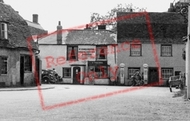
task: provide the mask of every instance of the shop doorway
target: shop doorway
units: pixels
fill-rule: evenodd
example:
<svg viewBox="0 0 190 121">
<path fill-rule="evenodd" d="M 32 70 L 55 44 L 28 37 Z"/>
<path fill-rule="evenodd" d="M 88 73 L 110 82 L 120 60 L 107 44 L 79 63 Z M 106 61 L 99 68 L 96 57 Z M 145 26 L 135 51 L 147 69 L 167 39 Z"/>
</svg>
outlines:
<svg viewBox="0 0 190 121">
<path fill-rule="evenodd" d="M 73 84 L 80 84 L 80 75 L 81 77 L 80 73 L 81 71 L 80 67 L 73 67 Z"/>
</svg>

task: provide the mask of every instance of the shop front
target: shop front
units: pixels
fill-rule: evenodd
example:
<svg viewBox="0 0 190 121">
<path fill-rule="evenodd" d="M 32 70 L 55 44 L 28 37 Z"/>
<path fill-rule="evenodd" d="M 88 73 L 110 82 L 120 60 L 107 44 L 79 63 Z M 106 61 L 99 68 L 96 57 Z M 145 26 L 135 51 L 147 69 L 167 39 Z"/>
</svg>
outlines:
<svg viewBox="0 0 190 121">
<path fill-rule="evenodd" d="M 108 68 L 109 70 L 109 64 L 108 66 L 107 61 L 88 61 L 87 74 L 87 76 L 89 76 L 93 73 L 90 72 L 94 72 L 94 84 L 107 84 L 105 85 L 109 84 L 109 73 Z"/>
</svg>

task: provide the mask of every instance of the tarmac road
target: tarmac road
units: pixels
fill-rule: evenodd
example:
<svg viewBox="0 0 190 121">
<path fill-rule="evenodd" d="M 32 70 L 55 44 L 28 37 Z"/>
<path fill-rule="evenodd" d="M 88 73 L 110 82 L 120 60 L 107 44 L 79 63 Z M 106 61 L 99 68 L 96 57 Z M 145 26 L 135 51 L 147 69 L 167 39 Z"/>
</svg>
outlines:
<svg viewBox="0 0 190 121">
<path fill-rule="evenodd" d="M 115 86 L 105 86 L 83 85 L 41 85 L 48 87 L 55 87 L 50 89 L 41 90 L 42 97 L 46 108 L 52 105 L 52 109 L 47 110 L 43 110 L 41 106 L 41 101 L 39 97 L 40 94 L 38 90 L 8 91 L 0 91 L 0 120 L 3 121 L 117 121 L 115 120 L 124 121 L 142 121 L 140 120 L 148 121 L 159 120 L 167 121 L 172 120 L 189 121 L 190 117 L 190 101 L 186 101 L 181 97 L 177 97 L 173 98 L 174 94 L 180 89 L 173 89 L 173 93 L 170 93 L 169 88 L 165 87 L 146 87 L 142 89 L 132 90 L 135 87 Z M 99 95 L 104 94 L 110 92 L 119 92 L 117 93 L 112 93 L 111 95 L 84 101 L 82 102 L 74 103 L 70 105 L 58 105 L 55 108 L 55 104 L 60 104 L 64 102 L 73 101 L 95 95 Z M 122 92 L 117 90 L 126 90 Z"/>
</svg>

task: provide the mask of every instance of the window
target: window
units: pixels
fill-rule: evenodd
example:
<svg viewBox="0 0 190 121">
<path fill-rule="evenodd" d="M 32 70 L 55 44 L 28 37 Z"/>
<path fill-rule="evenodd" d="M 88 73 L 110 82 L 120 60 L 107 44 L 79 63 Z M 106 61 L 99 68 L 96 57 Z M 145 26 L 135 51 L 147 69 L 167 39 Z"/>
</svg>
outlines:
<svg viewBox="0 0 190 121">
<path fill-rule="evenodd" d="M 63 68 L 63 78 L 71 78 L 71 68 Z"/>
<path fill-rule="evenodd" d="M 98 46 L 96 47 L 97 51 L 97 59 L 106 59 L 107 58 L 106 54 L 107 56 L 107 46 Z"/>
<path fill-rule="evenodd" d="M 77 59 L 78 51 L 78 47 L 76 46 L 68 46 L 67 49 L 67 60 L 77 60 L 78 58 Z"/>
<path fill-rule="evenodd" d="M 161 56 L 170 57 L 172 56 L 172 45 L 161 45 Z"/>
<path fill-rule="evenodd" d="M 8 37 L 7 24 L 5 23 L 0 23 L 0 38 L 3 39 L 8 39 Z"/>
<path fill-rule="evenodd" d="M 25 72 L 31 72 L 32 70 L 32 59 L 30 55 L 25 55 L 24 58 L 24 68 Z"/>
<path fill-rule="evenodd" d="M 7 59 L 9 58 L 2 56 L 0 56 L 0 75 L 3 74 L 7 74 Z"/>
<path fill-rule="evenodd" d="M 165 79 L 169 79 L 170 76 L 173 76 L 173 68 L 162 68 L 162 78 Z"/>
<path fill-rule="evenodd" d="M 129 78 L 137 71 L 141 72 L 140 71 L 140 68 L 136 67 L 129 67 L 128 70 L 128 78 Z"/>
<path fill-rule="evenodd" d="M 179 76 L 181 72 L 182 71 L 175 71 L 175 76 Z"/>
<path fill-rule="evenodd" d="M 142 45 L 140 44 L 130 44 L 130 56 L 141 56 L 142 54 L 141 49 L 142 51 Z"/>
</svg>

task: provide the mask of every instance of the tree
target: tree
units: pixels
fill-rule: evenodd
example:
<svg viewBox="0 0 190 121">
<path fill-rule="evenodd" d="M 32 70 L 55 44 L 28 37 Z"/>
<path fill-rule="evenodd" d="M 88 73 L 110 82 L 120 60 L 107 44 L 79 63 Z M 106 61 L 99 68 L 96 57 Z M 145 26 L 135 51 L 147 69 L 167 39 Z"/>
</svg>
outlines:
<svg viewBox="0 0 190 121">
<path fill-rule="evenodd" d="M 91 18 L 90 22 L 94 22 L 97 24 L 91 28 L 93 29 L 97 27 L 97 25 L 110 25 L 111 28 L 110 29 L 114 31 L 116 30 L 116 21 L 113 21 L 109 23 L 107 22 L 108 23 L 104 23 L 105 20 L 109 20 L 114 18 L 116 17 L 116 13 L 119 12 L 142 12 L 147 10 L 144 8 L 140 8 L 136 7 L 131 4 L 118 4 L 118 5 L 109 11 L 108 11 L 106 15 L 101 15 L 98 13 L 93 13 L 91 14 Z"/>
</svg>

